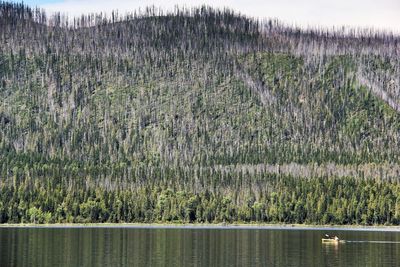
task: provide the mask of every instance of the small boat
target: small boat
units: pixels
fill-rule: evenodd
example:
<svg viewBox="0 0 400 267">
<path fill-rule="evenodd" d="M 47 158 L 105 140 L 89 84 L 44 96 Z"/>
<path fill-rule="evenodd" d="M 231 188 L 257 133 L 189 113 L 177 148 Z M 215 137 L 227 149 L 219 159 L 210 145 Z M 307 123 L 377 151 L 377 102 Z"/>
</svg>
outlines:
<svg viewBox="0 0 400 267">
<path fill-rule="evenodd" d="M 326 238 L 322 238 L 322 242 L 325 243 L 344 243 L 345 241 L 346 240 L 341 240 L 336 236 L 330 236 L 326 234 L 325 237 Z"/>
<path fill-rule="evenodd" d="M 329 243 L 327 242 L 331 243 L 335 243 L 344 242 L 344 240 L 338 240 L 332 239 L 322 238 L 322 242 L 326 242 Z"/>
</svg>

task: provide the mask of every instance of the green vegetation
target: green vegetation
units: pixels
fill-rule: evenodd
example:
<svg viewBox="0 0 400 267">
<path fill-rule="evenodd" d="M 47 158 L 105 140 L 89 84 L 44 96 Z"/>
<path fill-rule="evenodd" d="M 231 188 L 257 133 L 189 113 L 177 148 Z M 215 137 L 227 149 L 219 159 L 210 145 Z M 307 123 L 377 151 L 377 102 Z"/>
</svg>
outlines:
<svg viewBox="0 0 400 267">
<path fill-rule="evenodd" d="M 0 160 L 0 223 L 91 222 L 223 222 L 245 221 L 300 223 L 369 224 L 399 224 L 400 211 L 398 179 L 384 179 L 386 173 L 398 167 L 400 154 L 399 77 L 400 72 L 399 37 L 372 32 L 364 35 L 300 30 L 285 27 L 274 21 L 259 22 L 236 14 L 229 10 L 215 10 L 205 7 L 166 14 L 149 7 L 145 12 L 108 18 L 98 15 L 72 20 L 56 15 L 49 17 L 39 10 L 33 10 L 23 5 L 0 2 Z M 372 164 L 380 169 L 379 175 L 368 176 L 360 169 L 356 175 L 331 174 L 300 177 L 295 169 L 283 173 L 257 169 L 260 164 L 279 165 L 295 163 L 305 166 L 335 164 L 358 170 L 358 166 Z M 237 166 L 234 171 L 226 166 Z"/>
<path fill-rule="evenodd" d="M 247 179 L 243 174 L 225 175 L 216 172 L 208 188 L 200 192 L 195 192 L 195 184 L 186 184 L 175 188 L 167 187 L 168 181 L 153 181 L 148 185 L 131 189 L 106 190 L 101 187 L 85 189 L 81 188 L 66 188 L 60 184 L 51 189 L 37 183 L 31 186 L 22 183 L 19 188 L 3 187 L 0 193 L 0 223 L 115 223 L 128 222 L 143 223 L 166 222 L 202 223 L 237 222 L 320 224 L 400 224 L 400 184 L 388 182 L 378 183 L 372 180 L 357 180 L 353 178 L 318 178 L 302 179 L 285 176 L 259 174 Z M 230 184 L 223 188 L 215 188 L 217 184 Z M 233 185 L 232 180 L 236 181 Z"/>
</svg>

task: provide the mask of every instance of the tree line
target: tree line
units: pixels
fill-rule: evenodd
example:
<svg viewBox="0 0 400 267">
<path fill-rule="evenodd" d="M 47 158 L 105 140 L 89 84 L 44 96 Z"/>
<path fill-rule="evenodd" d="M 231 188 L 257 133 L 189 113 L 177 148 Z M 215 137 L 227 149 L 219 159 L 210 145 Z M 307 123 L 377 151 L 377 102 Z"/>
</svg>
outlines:
<svg viewBox="0 0 400 267">
<path fill-rule="evenodd" d="M 396 225 L 400 223 L 400 187 L 398 183 L 383 182 L 379 183 L 372 180 L 357 180 L 353 178 L 319 178 L 301 179 L 285 176 L 264 174 L 252 179 L 257 181 L 258 191 L 251 190 L 252 185 L 226 188 L 227 193 L 223 194 L 207 189 L 197 192 L 188 190 L 178 185 L 168 186 L 166 182 L 154 181 L 154 185 L 135 186 L 133 190 L 123 189 L 111 191 L 100 188 L 67 188 L 62 183 L 53 188 L 46 188 L 45 184 L 36 183 L 32 186 L 22 184 L 17 187 L 2 187 L 0 191 L 0 223 L 139 223 L 229 223 L 240 222 L 245 223 L 328 224 Z M 230 178 L 240 179 L 244 182 L 247 178 L 234 176 Z M 238 201 L 241 197 L 244 201 Z"/>
</svg>

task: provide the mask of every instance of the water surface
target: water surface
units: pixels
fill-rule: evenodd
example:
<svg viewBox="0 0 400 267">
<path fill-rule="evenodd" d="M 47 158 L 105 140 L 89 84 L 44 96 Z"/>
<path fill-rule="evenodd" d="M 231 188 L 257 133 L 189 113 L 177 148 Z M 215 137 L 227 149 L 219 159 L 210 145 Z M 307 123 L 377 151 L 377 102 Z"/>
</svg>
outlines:
<svg viewBox="0 0 400 267">
<path fill-rule="evenodd" d="M 52 266 L 234 266 L 400 266 L 400 232 L 332 230 L 322 229 L 311 230 L 299 229 L 245 229 L 219 228 L 215 229 L 199 228 L 107 228 L 0 228 L 0 266 L 39 266 L 43 267 Z M 321 239 L 324 233 L 335 234 L 346 240 L 351 241 L 343 244 L 322 244 Z"/>
</svg>

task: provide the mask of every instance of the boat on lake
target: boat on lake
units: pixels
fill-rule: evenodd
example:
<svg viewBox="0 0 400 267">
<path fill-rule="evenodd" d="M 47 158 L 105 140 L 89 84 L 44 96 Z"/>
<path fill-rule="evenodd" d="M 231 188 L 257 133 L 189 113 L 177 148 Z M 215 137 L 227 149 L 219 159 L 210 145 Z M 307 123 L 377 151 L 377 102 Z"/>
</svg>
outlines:
<svg viewBox="0 0 400 267">
<path fill-rule="evenodd" d="M 322 242 L 325 243 L 343 243 L 346 241 L 344 240 L 338 239 L 340 238 L 336 236 L 332 236 L 325 234 L 325 238 L 322 238 Z"/>
</svg>

